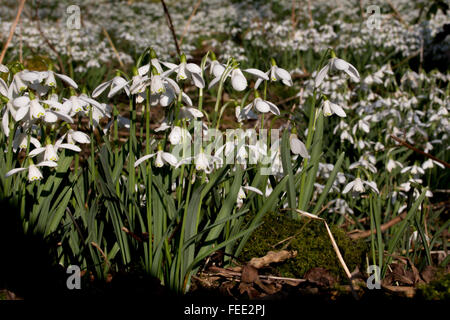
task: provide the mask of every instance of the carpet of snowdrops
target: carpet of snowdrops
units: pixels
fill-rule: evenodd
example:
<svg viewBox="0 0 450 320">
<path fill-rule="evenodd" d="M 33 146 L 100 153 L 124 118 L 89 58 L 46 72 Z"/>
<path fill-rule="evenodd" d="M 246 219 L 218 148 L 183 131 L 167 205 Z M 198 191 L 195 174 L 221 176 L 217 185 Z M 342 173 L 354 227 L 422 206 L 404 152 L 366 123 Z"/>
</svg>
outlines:
<svg viewBox="0 0 450 320">
<path fill-rule="evenodd" d="M 39 232 L 54 245 L 55 261 L 64 266 L 77 265 L 101 278 L 114 271 L 137 267 L 160 279 L 163 284 L 178 292 L 188 292 L 192 275 L 198 271 L 203 260 L 219 249 L 238 257 L 253 230 L 259 226 L 268 211 L 289 215 L 294 219 L 324 218 L 330 224 L 346 227 L 350 235 L 370 229 L 376 231 L 364 239 L 370 243 L 366 264 L 379 266 L 384 277 L 395 254 L 408 257 L 419 267 L 447 264 L 448 260 L 435 252 L 447 252 L 448 208 L 449 114 L 449 72 L 450 39 L 447 34 L 450 15 L 443 2 L 397 0 L 392 8 L 386 1 L 311 1 L 309 9 L 305 1 L 276 0 L 272 1 L 192 0 L 166 1 L 180 43 L 181 57 L 177 53 L 160 1 L 77 1 L 81 26 L 69 27 L 71 0 L 27 4 L 0 70 L 1 145 L 0 194 L 16 203 L 26 232 Z M 3 3 L 0 15 L 0 40 L 4 43 L 17 11 L 15 0 Z M 378 27 L 367 21 L 374 18 L 364 10 L 369 5 L 379 6 Z M 382 230 L 382 226 L 403 213 L 405 218 L 394 226 Z"/>
</svg>

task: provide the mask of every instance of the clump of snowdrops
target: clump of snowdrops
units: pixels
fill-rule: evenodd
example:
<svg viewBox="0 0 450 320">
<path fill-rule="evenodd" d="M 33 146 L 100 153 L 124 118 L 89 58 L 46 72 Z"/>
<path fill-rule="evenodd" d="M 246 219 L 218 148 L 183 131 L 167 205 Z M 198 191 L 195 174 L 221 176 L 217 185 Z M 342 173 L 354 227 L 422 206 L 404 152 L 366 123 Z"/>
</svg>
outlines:
<svg viewBox="0 0 450 320">
<path fill-rule="evenodd" d="M 342 164 L 349 161 L 344 151 L 336 155 L 333 166 L 323 164 L 327 118 L 339 118 L 344 124 L 348 112 L 323 85 L 332 76 L 345 76 L 345 82 L 359 83 L 362 79 L 355 67 L 328 49 L 323 55 L 313 79 L 311 94 L 303 107 L 308 123 L 303 123 L 268 100 L 268 92 L 275 86 L 291 87 L 294 83 L 289 72 L 270 59 L 268 70 L 242 69 L 234 58 L 219 62 L 212 51 L 205 55 L 199 65 L 187 61 L 183 54 L 174 62 L 161 61 L 152 49 L 147 49 L 139 58 L 130 75 L 118 70 L 114 78 L 99 84 L 91 94 L 80 88 L 70 77 L 55 72 L 51 65 L 48 71 L 29 71 L 18 62 L 1 67 L 0 92 L 2 111 L 2 132 L 0 138 L 5 152 L 0 156 L 2 196 L 17 200 L 26 229 L 58 241 L 59 263 L 64 265 L 77 264 L 103 278 L 108 273 L 138 265 L 177 292 L 189 291 L 191 277 L 198 271 L 202 261 L 217 250 L 224 250 L 226 258 L 239 255 L 251 232 L 260 225 L 265 214 L 274 210 L 298 220 L 305 213 L 316 215 L 322 212 L 331 192 L 342 185 L 342 195 L 370 202 L 368 216 L 378 232 L 372 239 L 372 259 L 384 267 L 389 262 L 383 255 L 385 243 L 381 237 L 380 223 L 382 214 L 380 189 L 376 183 L 370 157 L 363 158 L 348 169 L 356 169 L 356 175 L 343 174 Z M 425 190 L 416 195 L 409 206 L 407 218 L 388 245 L 388 253 L 393 252 L 409 221 L 415 214 L 426 194 Z M 221 121 L 229 108 L 234 110 L 235 128 L 221 133 Z M 151 119 L 151 109 L 160 108 L 164 111 L 164 119 Z M 352 208 L 340 197 L 330 200 L 339 208 Z M 216 98 L 210 106 L 204 103 L 205 91 Z M 130 132 L 124 144 L 118 137 L 122 129 Z M 128 102 L 128 113 L 120 109 L 123 98 Z M 275 120 L 283 122 L 282 127 L 273 127 Z M 415 166 L 404 171 L 420 173 Z M 233 97 L 224 102 L 224 92 Z M 399 166 L 393 159 L 388 168 Z M 253 218 L 248 221 L 244 217 L 251 213 Z M 159 125 L 152 130 L 151 122 Z M 365 122 L 358 125 L 364 131 Z"/>
</svg>

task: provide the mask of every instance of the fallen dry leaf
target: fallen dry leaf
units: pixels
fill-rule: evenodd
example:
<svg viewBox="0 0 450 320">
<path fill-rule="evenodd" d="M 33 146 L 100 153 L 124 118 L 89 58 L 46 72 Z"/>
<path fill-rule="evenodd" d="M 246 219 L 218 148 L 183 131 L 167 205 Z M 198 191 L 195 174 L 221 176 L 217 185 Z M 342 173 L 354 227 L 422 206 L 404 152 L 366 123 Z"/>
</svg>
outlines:
<svg viewBox="0 0 450 320">
<path fill-rule="evenodd" d="M 421 276 L 423 280 L 427 283 L 428 283 L 433 280 L 436 274 L 436 268 L 432 266 L 426 266 L 422 272 L 421 271 Z"/>
<path fill-rule="evenodd" d="M 249 263 L 249 265 L 250 265 L 257 269 L 260 269 L 267 266 L 272 263 L 278 263 L 291 258 L 295 258 L 297 255 L 297 251 L 279 250 L 281 251 L 269 251 L 264 257 L 256 258 L 252 258 Z"/>
<path fill-rule="evenodd" d="M 316 267 L 311 269 L 305 273 L 305 279 L 314 284 L 320 286 L 324 287 L 328 287 L 333 286 L 336 282 L 336 278 L 327 270 L 323 268 L 319 267 Z"/>
</svg>

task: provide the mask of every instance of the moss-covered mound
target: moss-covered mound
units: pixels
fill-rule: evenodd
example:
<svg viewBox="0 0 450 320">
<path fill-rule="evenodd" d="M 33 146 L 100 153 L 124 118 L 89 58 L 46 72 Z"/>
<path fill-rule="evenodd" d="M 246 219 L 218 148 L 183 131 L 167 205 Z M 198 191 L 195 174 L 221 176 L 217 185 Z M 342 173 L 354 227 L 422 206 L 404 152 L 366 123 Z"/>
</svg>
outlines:
<svg viewBox="0 0 450 320">
<path fill-rule="evenodd" d="M 345 274 L 337 258 L 334 250 L 323 222 L 308 219 L 304 218 L 300 221 L 296 221 L 284 214 L 271 213 L 266 215 L 263 220 L 264 223 L 254 231 L 240 255 L 240 259 L 247 261 L 254 257 L 264 256 L 269 251 L 284 249 L 291 250 L 297 250 L 298 254 L 295 259 L 291 259 L 277 266 L 279 274 L 286 277 L 302 278 L 307 271 L 314 267 L 323 267 L 342 279 L 346 278 Z M 357 266 L 362 267 L 364 263 L 366 253 L 368 249 L 367 244 L 362 241 L 356 241 L 351 239 L 342 230 L 337 227 L 330 227 L 339 248 L 350 271 L 353 271 Z"/>
<path fill-rule="evenodd" d="M 450 273 L 442 273 L 437 276 L 435 280 L 431 281 L 430 283 L 419 286 L 418 295 L 423 298 L 427 300 L 450 300 Z"/>
</svg>

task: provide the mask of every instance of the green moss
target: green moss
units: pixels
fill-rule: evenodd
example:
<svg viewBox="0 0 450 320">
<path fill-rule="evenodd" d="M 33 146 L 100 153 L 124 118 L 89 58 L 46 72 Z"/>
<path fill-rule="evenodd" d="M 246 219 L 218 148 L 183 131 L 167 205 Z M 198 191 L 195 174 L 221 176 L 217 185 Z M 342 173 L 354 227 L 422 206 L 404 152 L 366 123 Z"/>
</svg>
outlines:
<svg viewBox="0 0 450 320">
<path fill-rule="evenodd" d="M 450 273 L 444 273 L 439 276 L 434 280 L 427 284 L 420 285 L 418 289 L 418 295 L 422 297 L 427 300 L 446 300 L 450 299 Z"/>
<path fill-rule="evenodd" d="M 304 219 L 300 221 L 296 221 L 285 215 L 281 214 L 272 213 L 265 216 L 263 225 L 256 229 L 245 246 L 240 256 L 242 260 L 247 261 L 254 257 L 260 257 L 265 255 L 269 251 L 280 250 L 289 242 L 288 246 L 283 249 L 292 250 L 297 250 L 298 253 L 296 259 L 291 259 L 278 265 L 277 269 L 280 275 L 288 277 L 302 278 L 307 271 L 314 267 L 321 267 L 330 271 L 331 273 L 344 279 L 346 278 L 344 271 L 336 256 L 336 255 L 323 222 Z M 347 265 L 351 272 L 359 265 L 360 269 L 364 262 L 365 254 L 368 248 L 366 244 L 362 241 L 355 241 L 348 237 L 343 230 L 333 226 L 330 228 Z M 280 242 L 289 238 L 291 239 L 280 243 Z"/>
</svg>

